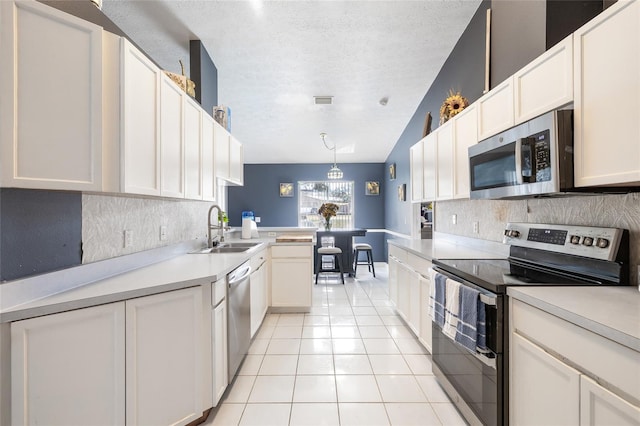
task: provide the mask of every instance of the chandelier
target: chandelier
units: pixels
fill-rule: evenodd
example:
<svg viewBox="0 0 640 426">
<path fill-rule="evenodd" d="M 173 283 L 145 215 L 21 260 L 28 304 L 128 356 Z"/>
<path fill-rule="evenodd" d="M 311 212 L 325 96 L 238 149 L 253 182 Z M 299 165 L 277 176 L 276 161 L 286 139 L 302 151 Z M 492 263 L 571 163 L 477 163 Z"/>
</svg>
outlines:
<svg viewBox="0 0 640 426">
<path fill-rule="evenodd" d="M 330 150 L 333 150 L 334 156 L 334 161 L 333 165 L 330 169 L 327 174 L 328 179 L 333 179 L 331 180 L 340 179 L 343 177 L 343 172 L 338 168 L 336 160 L 336 144 L 334 143 L 333 147 L 329 147 L 326 142 L 325 139 L 327 135 L 326 133 L 321 133 L 320 136 L 322 140 L 325 147 Z"/>
</svg>

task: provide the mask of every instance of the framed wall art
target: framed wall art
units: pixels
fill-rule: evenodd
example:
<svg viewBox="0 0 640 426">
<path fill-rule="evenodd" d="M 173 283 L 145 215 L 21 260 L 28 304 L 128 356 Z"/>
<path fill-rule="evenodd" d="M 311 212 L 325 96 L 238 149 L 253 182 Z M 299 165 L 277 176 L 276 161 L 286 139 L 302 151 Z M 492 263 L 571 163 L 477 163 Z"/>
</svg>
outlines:
<svg viewBox="0 0 640 426">
<path fill-rule="evenodd" d="M 392 181 L 396 179 L 396 165 L 397 164 L 393 163 L 389 166 L 389 176 Z"/>
<path fill-rule="evenodd" d="M 279 193 L 280 197 L 293 197 L 293 183 L 280 183 L 280 188 Z"/>
<path fill-rule="evenodd" d="M 399 201 L 406 201 L 406 184 L 402 184 L 398 186 L 398 197 Z"/>
<path fill-rule="evenodd" d="M 365 184 L 365 195 L 369 195 L 376 196 L 380 194 L 380 186 L 378 181 L 367 181 Z"/>
</svg>

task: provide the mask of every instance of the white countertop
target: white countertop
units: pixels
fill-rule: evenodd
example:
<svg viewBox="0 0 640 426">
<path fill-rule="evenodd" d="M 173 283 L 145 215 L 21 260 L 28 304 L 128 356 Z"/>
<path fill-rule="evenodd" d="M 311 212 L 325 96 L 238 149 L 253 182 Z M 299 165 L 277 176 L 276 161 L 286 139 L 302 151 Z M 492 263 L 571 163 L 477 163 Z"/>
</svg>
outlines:
<svg viewBox="0 0 640 426">
<path fill-rule="evenodd" d="M 616 342 L 640 352 L 640 292 L 636 286 L 597 286 L 579 287 L 508 287 L 508 295 Z"/>
<path fill-rule="evenodd" d="M 244 262 L 270 245 L 277 244 L 271 239 L 249 240 L 263 243 L 243 253 L 211 254 L 181 254 L 170 259 L 96 281 L 61 292 L 30 300 L 28 295 L 13 306 L 3 306 L 0 315 L 0 323 L 14 321 L 59 312 L 119 301 L 214 282 L 220 279 Z M 310 245 L 314 243 L 280 243 L 284 245 Z"/>
<path fill-rule="evenodd" d="M 509 247 L 500 243 L 461 237 L 448 238 L 436 236 L 436 239 L 405 239 L 397 238 L 389 239 L 388 243 L 407 250 L 414 254 L 430 261 L 435 258 L 484 259 L 498 259 L 507 257 Z"/>
</svg>

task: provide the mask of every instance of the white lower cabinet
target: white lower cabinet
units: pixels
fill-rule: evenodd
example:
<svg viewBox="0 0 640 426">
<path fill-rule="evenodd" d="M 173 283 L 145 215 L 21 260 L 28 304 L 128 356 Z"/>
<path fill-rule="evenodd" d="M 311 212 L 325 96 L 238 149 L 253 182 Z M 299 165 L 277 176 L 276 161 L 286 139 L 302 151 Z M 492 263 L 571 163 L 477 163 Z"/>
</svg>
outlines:
<svg viewBox="0 0 640 426">
<path fill-rule="evenodd" d="M 163 425 L 186 424 L 201 417 L 203 413 L 202 382 L 202 355 L 204 351 L 202 347 L 202 291 L 199 286 L 126 301 L 126 389 L 126 423 L 130 425 Z"/>
<path fill-rule="evenodd" d="M 640 392 L 640 365 L 638 361 L 640 354 L 636 351 L 523 302 L 510 298 L 510 313 L 509 408 L 510 424 L 523 425 L 640 425 L 640 406 L 636 405 Z"/>
<path fill-rule="evenodd" d="M 410 293 L 409 282 L 411 278 L 412 271 L 410 271 L 406 264 L 400 263 L 398 266 L 398 290 L 398 301 L 396 308 L 399 315 L 407 322 L 409 322 L 410 302 Z"/>
<path fill-rule="evenodd" d="M 431 281 L 422 275 L 420 278 L 420 325 L 419 340 L 430 353 L 432 352 L 432 321 L 428 311 Z"/>
<path fill-rule="evenodd" d="M 268 265 L 266 261 L 266 256 L 267 252 L 266 250 L 261 253 L 255 255 L 251 260 L 252 272 L 250 276 L 250 307 L 251 329 L 251 336 L 252 338 L 260 327 L 268 309 L 268 295 L 267 291 L 268 285 L 268 278 L 267 273 Z"/>
<path fill-rule="evenodd" d="M 271 248 L 271 306 L 278 308 L 293 308 L 308 311 L 311 305 L 312 268 L 313 260 L 313 250 L 311 246 L 303 245 L 276 245 Z"/>
<path fill-rule="evenodd" d="M 212 343 L 213 365 L 213 406 L 217 406 L 228 385 L 228 365 L 227 342 L 227 317 L 226 294 L 226 279 L 222 279 L 213 284 L 213 296 L 214 294 L 212 317 L 211 316 L 213 335 Z"/>
<path fill-rule="evenodd" d="M 593 380 L 583 374 L 580 379 L 580 426 L 603 425 L 636 425 L 640 424 L 640 408 L 631 404 L 598 384 Z"/>
<path fill-rule="evenodd" d="M 389 254 L 388 262 L 389 276 L 388 280 L 389 284 L 389 294 L 390 300 L 394 306 L 398 306 L 398 283 L 399 261 L 394 257 Z"/>
<path fill-rule="evenodd" d="M 125 423 L 125 302 L 121 302 L 18 321 L 11 324 L 11 386 L 12 413 L 11 425 L 121 425 Z"/>
<path fill-rule="evenodd" d="M 518 334 L 512 335 L 510 362 L 510 423 L 517 425 L 577 425 L 579 420 L 580 390 L 580 373 L 554 357 Z"/>
<path fill-rule="evenodd" d="M 396 246 L 389 245 L 389 289 L 390 299 L 394 303 L 397 312 L 404 320 L 426 349 L 430 352 L 432 345 L 431 321 L 428 315 L 428 302 L 430 286 L 430 281 L 427 277 L 431 262 L 425 259 Z"/>
</svg>

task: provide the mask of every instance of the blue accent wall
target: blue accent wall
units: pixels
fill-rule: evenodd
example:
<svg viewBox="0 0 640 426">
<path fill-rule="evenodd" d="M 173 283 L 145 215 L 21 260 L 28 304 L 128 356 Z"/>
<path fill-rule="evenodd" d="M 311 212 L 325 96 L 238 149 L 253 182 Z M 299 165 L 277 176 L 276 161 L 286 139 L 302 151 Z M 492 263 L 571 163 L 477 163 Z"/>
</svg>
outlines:
<svg viewBox="0 0 640 426">
<path fill-rule="evenodd" d="M 412 217 L 410 197 L 411 192 L 409 148 L 423 138 L 422 137 L 426 113 L 431 111 L 432 121 L 432 130 L 438 127 L 439 117 L 439 108 L 451 89 L 458 91 L 472 103 L 481 96 L 484 86 L 485 40 L 486 11 L 491 5 L 490 0 L 485 0 L 481 4 L 423 99 L 385 162 L 386 168 L 395 162 L 396 168 L 396 180 L 391 181 L 387 172 L 384 185 L 387 189 L 384 194 L 386 219 L 385 224 L 386 229 L 409 235 L 411 231 L 411 223 Z M 399 201 L 397 193 L 397 186 L 406 183 L 407 201 Z"/>
<path fill-rule="evenodd" d="M 306 181 L 327 180 L 327 173 L 331 164 L 245 164 L 244 169 L 244 187 L 228 187 L 229 223 L 232 227 L 241 227 L 241 213 L 245 210 L 251 210 L 262 219 L 257 227 L 298 227 L 298 181 Z M 344 181 L 354 181 L 354 195 L 355 227 L 367 229 L 385 229 L 385 214 L 384 195 L 386 191 L 385 180 L 385 166 L 381 163 L 359 163 L 343 164 L 338 165 L 344 173 Z M 385 261 L 384 248 L 384 233 L 375 233 L 369 232 L 366 237 L 357 238 L 357 242 L 367 242 L 372 245 L 375 261 Z M 380 196 L 371 196 L 365 194 L 365 181 L 380 181 Z M 279 197 L 279 183 L 294 183 L 294 197 Z"/>
<path fill-rule="evenodd" d="M 0 280 L 11 280 L 80 265 L 82 258 L 82 194 L 78 192 L 49 191 L 2 188 L 0 192 L 0 220 L 2 232 L 0 236 Z"/>
</svg>

